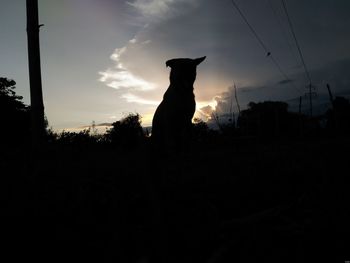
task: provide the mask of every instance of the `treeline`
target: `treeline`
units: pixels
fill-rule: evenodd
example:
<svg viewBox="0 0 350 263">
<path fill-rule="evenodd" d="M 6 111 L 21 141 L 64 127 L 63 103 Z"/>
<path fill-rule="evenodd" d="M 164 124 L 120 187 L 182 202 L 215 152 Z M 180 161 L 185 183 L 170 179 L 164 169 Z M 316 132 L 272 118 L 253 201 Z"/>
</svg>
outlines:
<svg viewBox="0 0 350 263">
<path fill-rule="evenodd" d="M 255 136 L 261 138 L 286 138 L 343 135 L 350 134 L 350 101 L 343 97 L 335 97 L 325 115 L 310 117 L 303 114 L 288 111 L 288 104 L 280 101 L 250 102 L 247 109 L 242 111 L 236 121 L 231 118 L 229 122 L 221 123 L 218 114 L 213 120 L 217 123 L 218 130 L 210 129 L 205 121 L 194 119 L 192 133 L 192 141 L 200 143 L 221 136 Z M 120 120 L 113 123 L 110 129 L 104 134 L 98 134 L 91 128 L 78 132 L 71 132 L 65 131 L 58 133 L 48 128 L 48 123 L 46 123 L 46 140 L 51 144 L 56 144 L 69 147 L 102 146 L 124 149 L 131 149 L 148 144 L 151 131 L 142 128 L 141 118 L 140 114 L 130 114 Z M 2 124 L 0 131 L 0 143 L 5 146 L 18 146 L 29 145 L 31 132 L 30 107 L 22 102 L 23 98 L 14 92 L 16 81 L 5 78 L 0 78 L 0 120 Z"/>
<path fill-rule="evenodd" d="M 311 117 L 302 113 L 292 112 L 288 111 L 288 103 L 277 101 L 268 101 L 256 103 L 251 101 L 248 105 L 248 109 L 242 111 L 237 120 L 237 124 L 234 126 L 240 135 L 252 135 L 264 138 L 285 137 L 287 138 L 302 137 L 328 136 L 333 135 L 345 135 L 350 133 L 350 101 L 343 97 L 336 97 L 332 102 L 330 107 L 324 114 Z"/>
</svg>

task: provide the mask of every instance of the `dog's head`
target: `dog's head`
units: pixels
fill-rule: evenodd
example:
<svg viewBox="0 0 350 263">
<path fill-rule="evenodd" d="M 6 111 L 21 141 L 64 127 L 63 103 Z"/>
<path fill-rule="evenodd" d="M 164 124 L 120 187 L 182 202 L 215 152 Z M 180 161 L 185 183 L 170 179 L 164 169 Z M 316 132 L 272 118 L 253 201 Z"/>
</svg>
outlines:
<svg viewBox="0 0 350 263">
<path fill-rule="evenodd" d="M 203 62 L 206 57 L 206 56 L 203 57 L 194 59 L 184 58 L 179 58 L 173 59 L 166 61 L 166 66 L 171 68 L 170 77 L 170 82 L 174 84 L 179 84 L 182 86 L 190 86 L 192 87 L 194 82 L 196 78 L 196 67 L 202 62 Z"/>
</svg>

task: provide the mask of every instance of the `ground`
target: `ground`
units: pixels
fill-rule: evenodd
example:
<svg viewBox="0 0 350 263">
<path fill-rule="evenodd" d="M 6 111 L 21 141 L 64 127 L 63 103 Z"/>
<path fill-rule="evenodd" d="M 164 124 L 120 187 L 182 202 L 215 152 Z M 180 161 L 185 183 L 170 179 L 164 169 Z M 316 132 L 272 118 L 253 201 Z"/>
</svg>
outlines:
<svg viewBox="0 0 350 263">
<path fill-rule="evenodd" d="M 2 236 L 4 253 L 11 257 L 13 262 L 32 259 L 41 262 L 161 262 L 315 262 L 321 260 L 332 262 L 342 262 L 349 259 L 349 213 L 348 202 L 350 140 L 348 136 L 264 140 L 253 137 L 228 137 L 222 136 L 200 143 L 195 143 L 187 153 L 160 155 L 154 154 L 147 144 L 135 149 L 123 150 L 110 147 L 90 146 L 75 147 L 50 145 L 37 154 L 23 148 L 9 149 L 1 153 L 1 198 L 4 202 L 2 217 Z"/>
</svg>

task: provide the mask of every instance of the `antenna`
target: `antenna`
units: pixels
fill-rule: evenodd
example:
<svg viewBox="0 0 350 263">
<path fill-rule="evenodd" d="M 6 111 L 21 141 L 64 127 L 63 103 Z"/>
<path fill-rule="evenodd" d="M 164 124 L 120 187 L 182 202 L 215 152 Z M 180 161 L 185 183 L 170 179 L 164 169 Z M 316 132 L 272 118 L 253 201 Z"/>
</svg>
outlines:
<svg viewBox="0 0 350 263">
<path fill-rule="evenodd" d="M 309 97 L 310 113 L 310 117 L 314 116 L 313 115 L 313 107 L 312 98 L 317 96 L 317 93 L 315 92 L 316 88 L 317 87 L 313 86 L 311 83 L 305 87 L 309 89 L 308 93 L 305 94 L 305 96 Z"/>
</svg>

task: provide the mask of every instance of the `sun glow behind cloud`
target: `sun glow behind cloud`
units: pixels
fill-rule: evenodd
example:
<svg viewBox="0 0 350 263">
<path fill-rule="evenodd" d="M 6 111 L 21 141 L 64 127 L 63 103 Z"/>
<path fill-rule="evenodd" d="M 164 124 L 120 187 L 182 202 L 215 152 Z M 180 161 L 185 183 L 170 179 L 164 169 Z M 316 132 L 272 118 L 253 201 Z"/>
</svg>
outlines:
<svg viewBox="0 0 350 263">
<path fill-rule="evenodd" d="M 209 120 L 211 118 L 212 114 L 215 110 L 218 104 L 218 102 L 217 98 L 214 98 L 210 101 L 198 101 L 196 104 L 196 109 L 195 118 L 199 118 L 204 120 L 205 121 Z"/>
<path fill-rule="evenodd" d="M 98 72 L 101 76 L 99 80 L 104 83 L 108 86 L 117 89 L 128 89 L 130 88 L 135 90 L 139 90 L 143 91 L 152 90 L 156 88 L 155 84 L 147 81 L 137 76 L 130 71 L 122 64 L 121 59 L 121 55 L 127 50 L 127 46 L 121 48 L 117 48 L 110 58 L 116 62 L 116 66 L 112 70 L 111 68 L 104 71 Z M 129 41 L 129 43 L 134 44 L 136 43 L 136 39 L 134 38 Z"/>
<path fill-rule="evenodd" d="M 149 100 L 142 98 L 130 93 L 125 93 L 127 94 L 122 94 L 124 95 L 120 96 L 128 101 L 126 102 L 135 103 L 146 105 L 153 105 L 155 106 L 159 104 L 159 101 Z"/>
<path fill-rule="evenodd" d="M 100 81 L 106 83 L 106 85 L 115 89 L 121 89 L 126 88 L 124 89 L 132 88 L 132 89 L 144 91 L 151 90 L 155 89 L 155 84 L 148 82 L 145 80 L 141 78 L 136 76 L 132 73 L 127 70 L 122 70 L 118 71 L 106 70 L 108 71 L 98 73 L 103 76 L 100 79 Z"/>
<path fill-rule="evenodd" d="M 139 11 L 145 18 L 152 20 L 167 19 L 174 16 L 179 15 L 179 9 L 173 6 L 176 4 L 186 5 L 187 9 L 195 6 L 198 0 L 143 0 L 137 0 L 133 2 L 127 2 L 127 4 L 133 7 Z"/>
<path fill-rule="evenodd" d="M 182 37 L 181 33 L 175 30 L 174 33 L 166 31 L 158 32 L 159 26 L 161 27 L 173 18 L 184 15 L 198 6 L 199 0 L 135 0 L 126 2 L 132 9 L 140 15 L 137 19 L 141 19 L 143 23 L 138 32 L 123 46 L 115 49 L 110 58 L 115 65 L 103 71 L 99 72 L 100 76 L 99 80 L 109 87 L 116 89 L 119 93 L 119 97 L 128 103 L 133 104 L 134 111 L 139 113 L 143 116 L 147 115 L 149 120 L 146 123 L 149 124 L 157 105 L 159 105 L 162 96 L 168 83 L 168 76 L 165 72 L 163 66 L 166 60 L 172 57 L 193 56 L 196 52 L 187 50 L 186 45 L 192 45 L 188 42 L 184 47 L 173 46 L 173 42 L 167 40 L 177 36 Z M 210 83 L 200 83 L 202 95 L 197 101 L 197 108 L 195 117 L 205 120 L 210 119 L 218 104 L 217 99 L 214 94 L 210 96 L 206 95 L 203 96 L 203 91 L 217 94 L 217 90 L 218 83 L 211 83 L 212 79 Z"/>
<path fill-rule="evenodd" d="M 137 110 L 143 105 L 148 107 L 153 112 L 160 101 L 159 94 L 163 92 L 155 92 L 160 84 L 164 85 L 164 80 L 159 80 L 161 73 L 152 71 L 152 63 L 156 63 L 149 51 L 152 40 L 147 37 L 147 33 L 151 26 L 155 26 L 172 17 L 183 14 L 185 12 L 189 11 L 189 7 L 194 7 L 198 0 L 135 0 L 126 2 L 133 10 L 140 14 L 140 17 L 134 19 L 142 19 L 143 24 L 133 38 L 128 41 L 124 47 L 116 48 L 110 58 L 114 62 L 114 66 L 99 72 L 100 77 L 99 81 L 110 87 L 120 91 L 120 98 L 125 100 L 128 103 L 132 103 L 140 106 Z M 148 111 L 143 114 L 151 115 Z M 157 56 L 155 59 L 159 59 Z"/>
</svg>

